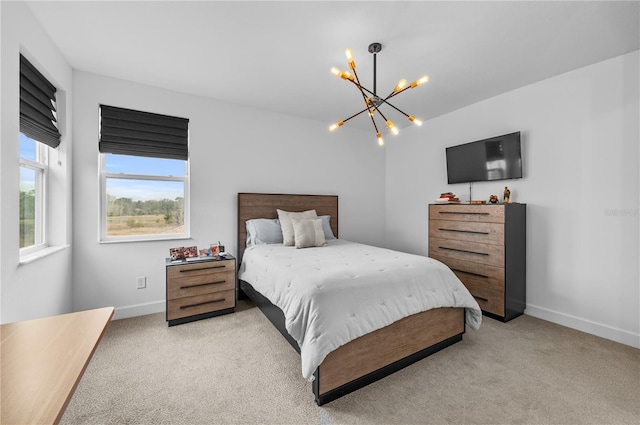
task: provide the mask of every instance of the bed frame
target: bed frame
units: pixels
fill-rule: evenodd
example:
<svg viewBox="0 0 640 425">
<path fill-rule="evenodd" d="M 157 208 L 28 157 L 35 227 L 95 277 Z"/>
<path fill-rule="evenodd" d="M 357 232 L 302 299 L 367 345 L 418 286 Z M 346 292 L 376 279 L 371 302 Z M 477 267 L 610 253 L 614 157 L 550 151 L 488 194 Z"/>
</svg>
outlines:
<svg viewBox="0 0 640 425">
<path fill-rule="evenodd" d="M 317 405 L 321 405 L 361 388 L 461 340 L 465 331 L 464 308 L 437 308 L 409 316 L 383 328 L 360 337 L 336 349 L 328 355 L 314 373 L 315 379 L 311 385 Z M 331 215 L 330 223 L 334 234 L 338 238 L 338 196 L 238 193 L 238 264 L 240 264 L 246 245 L 246 220 L 257 218 L 277 218 L 276 208 L 294 212 L 316 209 L 318 215 Z M 297 343 L 286 331 L 284 313 L 245 281 L 239 281 L 239 290 L 252 300 L 299 354 L 300 349 Z"/>
</svg>

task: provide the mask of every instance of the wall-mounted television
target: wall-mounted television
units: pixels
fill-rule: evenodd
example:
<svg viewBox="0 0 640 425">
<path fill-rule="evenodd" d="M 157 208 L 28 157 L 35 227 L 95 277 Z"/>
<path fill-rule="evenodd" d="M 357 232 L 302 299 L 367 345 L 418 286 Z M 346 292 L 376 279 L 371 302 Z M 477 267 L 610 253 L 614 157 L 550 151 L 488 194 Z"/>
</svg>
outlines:
<svg viewBox="0 0 640 425">
<path fill-rule="evenodd" d="M 522 178 L 522 166 L 520 132 L 515 132 L 503 135 L 446 148 L 447 176 L 449 184 Z"/>
</svg>

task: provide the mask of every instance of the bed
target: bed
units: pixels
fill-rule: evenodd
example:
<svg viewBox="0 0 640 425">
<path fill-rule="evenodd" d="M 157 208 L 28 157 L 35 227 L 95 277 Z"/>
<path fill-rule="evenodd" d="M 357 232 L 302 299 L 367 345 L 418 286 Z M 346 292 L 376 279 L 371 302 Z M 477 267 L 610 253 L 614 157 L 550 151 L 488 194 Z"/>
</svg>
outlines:
<svg viewBox="0 0 640 425">
<path fill-rule="evenodd" d="M 461 340 L 468 323 L 474 328 L 479 327 L 482 316 L 478 305 L 451 271 L 435 260 L 355 243 L 338 239 L 338 196 L 238 193 L 238 230 L 239 290 L 254 302 L 297 352 L 301 354 L 303 376 L 311 382 L 316 404 L 322 405 L 367 385 Z M 294 212 L 315 210 L 336 239 L 328 240 L 322 247 L 302 249 L 274 244 L 247 246 L 247 221 L 257 219 L 278 219 L 277 209 Z M 431 286 L 421 289 L 408 272 L 410 268 L 427 268 L 436 270 Z M 392 277 L 407 286 L 380 285 Z M 393 298 L 396 292 L 410 298 L 410 302 L 398 301 Z M 377 285 L 376 290 L 362 290 L 362 284 Z M 343 300 L 368 300 L 347 304 Z M 383 314 L 371 312 L 373 308 L 381 310 Z M 325 265 L 312 268 L 313 263 Z"/>
</svg>

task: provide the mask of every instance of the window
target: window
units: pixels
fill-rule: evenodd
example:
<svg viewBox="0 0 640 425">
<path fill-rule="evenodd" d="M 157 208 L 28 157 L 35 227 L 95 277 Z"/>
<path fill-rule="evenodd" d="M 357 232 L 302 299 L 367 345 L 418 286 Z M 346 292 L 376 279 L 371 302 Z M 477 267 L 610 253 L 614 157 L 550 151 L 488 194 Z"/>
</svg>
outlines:
<svg viewBox="0 0 640 425">
<path fill-rule="evenodd" d="M 47 146 L 32 139 L 21 133 L 20 138 L 20 194 L 19 205 L 20 209 L 19 222 L 20 233 L 19 238 L 19 247 L 22 253 L 26 254 L 46 246 L 45 227 L 45 205 L 48 164 L 48 150 Z"/>
<path fill-rule="evenodd" d="M 189 120 L 101 105 L 100 165 L 101 187 L 101 241 L 123 241 L 189 238 L 189 169 L 187 145 Z"/>
<path fill-rule="evenodd" d="M 19 240 L 20 256 L 27 255 L 47 247 L 47 234 L 46 230 L 48 218 L 47 202 L 48 158 L 49 150 L 59 147 L 61 137 L 57 123 L 55 88 L 24 56 L 20 55 L 20 105 L 19 170 L 20 174 L 19 183 Z"/>
</svg>

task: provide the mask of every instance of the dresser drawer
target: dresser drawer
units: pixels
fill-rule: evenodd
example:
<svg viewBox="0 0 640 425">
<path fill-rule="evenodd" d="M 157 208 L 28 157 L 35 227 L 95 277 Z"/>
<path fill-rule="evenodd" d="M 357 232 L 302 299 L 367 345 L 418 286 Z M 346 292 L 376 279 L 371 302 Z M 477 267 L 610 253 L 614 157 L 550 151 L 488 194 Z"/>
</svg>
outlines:
<svg viewBox="0 0 640 425">
<path fill-rule="evenodd" d="M 504 245 L 496 245 L 447 239 L 431 238 L 429 244 L 429 256 L 436 258 L 452 259 L 479 263 L 496 267 L 504 267 Z"/>
<path fill-rule="evenodd" d="M 505 307 L 504 290 L 499 290 L 489 289 L 483 286 L 479 286 L 472 282 L 463 282 L 469 291 L 478 303 L 481 310 L 503 317 L 505 314 Z"/>
<path fill-rule="evenodd" d="M 235 307 L 235 287 L 234 289 L 220 292 L 215 292 L 207 294 L 180 298 L 172 300 L 168 300 L 167 305 L 167 319 L 172 320 L 196 315 Z"/>
<path fill-rule="evenodd" d="M 429 219 L 442 220 L 470 221 L 481 222 L 505 223 L 505 218 L 504 205 L 469 205 L 465 204 L 461 205 L 449 204 L 444 205 L 429 205 Z"/>
<path fill-rule="evenodd" d="M 504 268 L 489 266 L 485 264 L 435 256 L 431 257 L 444 263 L 452 270 L 463 283 L 472 283 L 477 286 L 497 290 L 503 290 L 504 286 Z"/>
<path fill-rule="evenodd" d="M 447 239 L 452 239 L 489 244 L 502 245 L 504 240 L 504 224 L 500 223 L 478 222 L 469 222 L 450 220 L 434 220 L 429 220 L 429 234 L 430 238 Z"/>
</svg>

